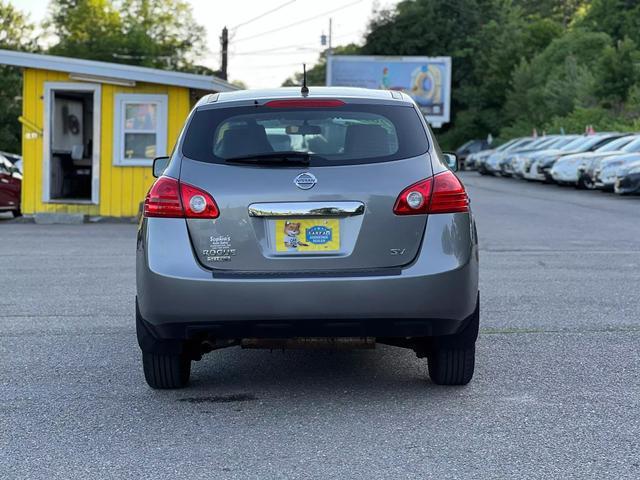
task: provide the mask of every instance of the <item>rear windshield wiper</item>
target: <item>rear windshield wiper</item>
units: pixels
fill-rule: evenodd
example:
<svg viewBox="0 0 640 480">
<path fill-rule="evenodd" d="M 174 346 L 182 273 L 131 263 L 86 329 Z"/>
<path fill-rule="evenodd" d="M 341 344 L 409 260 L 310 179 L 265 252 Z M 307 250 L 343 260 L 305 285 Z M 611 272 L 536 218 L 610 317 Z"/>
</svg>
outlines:
<svg viewBox="0 0 640 480">
<path fill-rule="evenodd" d="M 290 151 L 278 152 L 233 157 L 225 159 L 225 162 L 230 163 L 256 164 L 261 165 L 309 165 L 311 157 L 316 158 L 321 158 L 308 152 Z"/>
</svg>

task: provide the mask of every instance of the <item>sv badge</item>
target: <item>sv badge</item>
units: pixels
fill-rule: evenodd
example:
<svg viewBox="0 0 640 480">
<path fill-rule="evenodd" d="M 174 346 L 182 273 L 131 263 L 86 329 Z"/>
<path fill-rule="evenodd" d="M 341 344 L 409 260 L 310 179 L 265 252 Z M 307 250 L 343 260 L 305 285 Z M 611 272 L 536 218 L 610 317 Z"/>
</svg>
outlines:
<svg viewBox="0 0 640 480">
<path fill-rule="evenodd" d="M 390 254 L 395 256 L 396 255 L 404 255 L 406 251 L 406 249 L 405 248 L 399 249 L 401 248 L 393 248 L 391 249 L 390 250 Z"/>
</svg>

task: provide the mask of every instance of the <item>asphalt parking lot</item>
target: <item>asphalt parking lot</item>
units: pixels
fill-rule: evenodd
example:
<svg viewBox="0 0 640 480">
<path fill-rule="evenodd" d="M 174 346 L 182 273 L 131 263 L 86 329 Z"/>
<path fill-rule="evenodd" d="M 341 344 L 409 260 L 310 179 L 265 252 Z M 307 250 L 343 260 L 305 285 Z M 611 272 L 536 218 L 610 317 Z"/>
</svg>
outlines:
<svg viewBox="0 0 640 480">
<path fill-rule="evenodd" d="M 135 225 L 120 224 L 46 226 L 0 221 L 0 449 L 0 478 L 168 478 L 630 478 L 640 478 L 640 199 L 483 176 L 463 172 L 477 218 L 481 245 L 481 324 L 476 375 L 468 387 L 437 387 L 429 382 L 425 362 L 409 351 L 391 347 L 341 353 L 244 351 L 236 348 L 213 353 L 194 365 L 190 388 L 180 391 L 151 391 L 144 382 L 133 326 Z"/>
</svg>

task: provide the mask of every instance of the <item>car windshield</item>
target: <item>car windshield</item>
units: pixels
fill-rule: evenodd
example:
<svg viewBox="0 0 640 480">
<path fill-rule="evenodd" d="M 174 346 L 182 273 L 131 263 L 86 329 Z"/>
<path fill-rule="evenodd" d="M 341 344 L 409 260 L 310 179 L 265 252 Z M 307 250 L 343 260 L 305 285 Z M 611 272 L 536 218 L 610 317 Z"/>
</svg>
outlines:
<svg viewBox="0 0 640 480">
<path fill-rule="evenodd" d="M 533 142 L 536 139 L 530 138 L 522 138 L 512 143 L 507 147 L 502 150 L 510 151 L 508 150 L 513 150 L 523 148 Z"/>
<path fill-rule="evenodd" d="M 576 138 L 575 136 L 564 136 L 556 139 L 553 143 L 553 144 L 549 146 L 549 148 L 560 149 L 561 149 L 566 146 L 570 143 L 574 141 Z"/>
<path fill-rule="evenodd" d="M 621 148 L 619 149 L 620 151 L 629 152 L 631 153 L 640 152 L 640 137 L 631 137 L 631 141 Z"/>
<path fill-rule="evenodd" d="M 525 146 L 524 149 L 540 149 L 545 148 L 552 143 L 553 143 L 554 139 L 554 138 L 543 137 L 535 140 Z"/>
<path fill-rule="evenodd" d="M 474 145 L 475 140 L 470 140 L 468 141 L 458 148 L 458 151 L 462 152 L 472 146 L 473 143 Z"/>
<path fill-rule="evenodd" d="M 564 151 L 585 151 L 597 144 L 607 139 L 600 136 L 587 136 L 578 138 L 566 145 L 561 149 Z"/>
<path fill-rule="evenodd" d="M 2 156 L 12 163 L 14 163 L 14 164 L 22 158 L 20 156 L 6 153 L 3 153 Z"/>
<path fill-rule="evenodd" d="M 604 152 L 609 152 L 621 150 L 624 146 L 629 144 L 637 137 L 633 137 L 627 136 L 628 137 L 623 137 L 612 141 L 605 144 L 605 145 L 598 148 L 595 151 L 599 153 Z"/>
<path fill-rule="evenodd" d="M 308 154 L 308 161 L 314 166 L 368 163 L 394 160 L 421 155 L 428 151 L 428 139 L 424 128 L 415 110 L 408 106 L 345 104 L 337 107 L 273 108 L 268 106 L 219 108 L 200 110 L 195 113 L 188 127 L 182 149 L 184 154 L 192 159 L 214 163 L 223 163 L 235 158 L 275 158 L 280 151 L 284 154 Z"/>
</svg>

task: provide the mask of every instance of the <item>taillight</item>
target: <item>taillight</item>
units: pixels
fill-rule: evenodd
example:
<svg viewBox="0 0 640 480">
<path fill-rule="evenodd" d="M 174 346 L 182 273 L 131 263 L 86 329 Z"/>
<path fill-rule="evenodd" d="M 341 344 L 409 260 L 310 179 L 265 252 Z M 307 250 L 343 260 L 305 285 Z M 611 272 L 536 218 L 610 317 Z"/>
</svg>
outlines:
<svg viewBox="0 0 640 480">
<path fill-rule="evenodd" d="M 469 212 L 469 199 L 464 187 L 458 178 L 450 171 L 445 171 L 433 177 L 434 184 L 430 206 L 429 213 L 444 213 Z"/>
<path fill-rule="evenodd" d="M 403 190 L 398 197 L 394 206 L 394 213 L 398 215 L 406 215 L 469 212 L 469 201 L 465 189 L 457 177 L 451 171 L 446 171 L 416 183 Z"/>
<path fill-rule="evenodd" d="M 431 192 L 433 184 L 432 178 L 429 178 L 416 183 L 408 187 L 399 194 L 394 207 L 394 213 L 398 215 L 409 215 L 429 213 L 428 209 L 431 196 Z"/>
<path fill-rule="evenodd" d="M 206 192 L 191 185 L 183 183 L 180 183 L 181 196 L 186 218 L 217 218 L 219 215 L 219 210 L 212 196 Z"/>
<path fill-rule="evenodd" d="M 144 216 L 149 217 L 182 217 L 183 213 L 179 190 L 179 183 L 176 179 L 169 177 L 161 176 L 155 182 L 147 194 L 144 204 Z"/>
<path fill-rule="evenodd" d="M 144 217 L 182 218 L 216 218 L 220 215 L 216 203 L 210 194 L 194 186 L 180 182 L 174 178 L 162 176 L 153 184 L 145 199 L 144 206 Z"/>
</svg>

